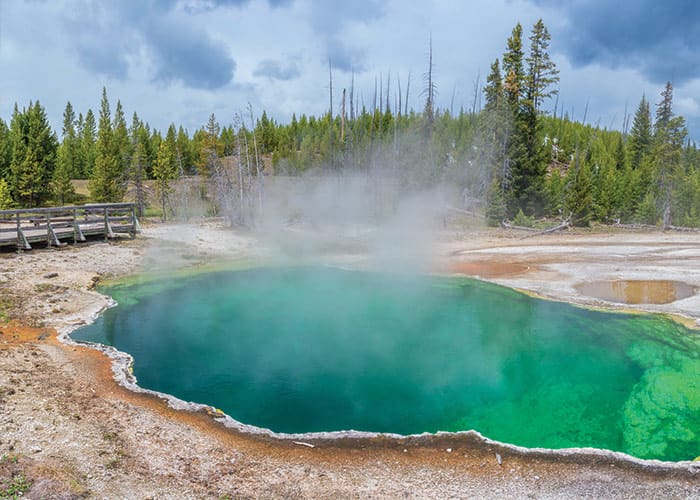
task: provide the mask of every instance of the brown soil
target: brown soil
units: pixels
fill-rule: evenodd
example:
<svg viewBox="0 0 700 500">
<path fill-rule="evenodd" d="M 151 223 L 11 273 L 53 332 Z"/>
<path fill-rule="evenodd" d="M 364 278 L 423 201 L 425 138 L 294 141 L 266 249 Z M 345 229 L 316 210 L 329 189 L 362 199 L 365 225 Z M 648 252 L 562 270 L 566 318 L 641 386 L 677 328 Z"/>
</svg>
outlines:
<svg viewBox="0 0 700 500">
<path fill-rule="evenodd" d="M 518 449 L 487 442 L 473 433 L 401 438 L 383 437 L 303 440 L 313 448 L 293 441 L 241 433 L 224 427 L 205 411 L 191 412 L 172 410 L 163 398 L 132 392 L 114 382 L 111 361 L 103 354 L 87 347 L 68 345 L 58 340 L 54 328 L 64 331 L 90 318 L 108 303 L 91 289 L 96 279 L 152 266 L 152 255 L 161 255 L 166 236 L 157 226 L 136 242 L 100 244 L 0 257 L 0 289 L 4 312 L 21 319 L 0 324 L 0 497 L 5 479 L 20 474 L 32 484 L 25 498 L 352 498 L 545 497 L 632 498 L 636 497 L 687 498 L 700 496 L 700 467 L 639 461 L 602 451 L 554 453 Z M 250 255 L 249 239 L 220 233 L 217 228 L 190 226 L 186 231 L 206 244 L 181 249 L 177 263 L 207 261 L 215 254 L 214 241 L 226 246 L 228 257 Z M 480 241 L 492 247 L 490 236 Z M 521 261 L 533 269 L 527 257 Z"/>
</svg>

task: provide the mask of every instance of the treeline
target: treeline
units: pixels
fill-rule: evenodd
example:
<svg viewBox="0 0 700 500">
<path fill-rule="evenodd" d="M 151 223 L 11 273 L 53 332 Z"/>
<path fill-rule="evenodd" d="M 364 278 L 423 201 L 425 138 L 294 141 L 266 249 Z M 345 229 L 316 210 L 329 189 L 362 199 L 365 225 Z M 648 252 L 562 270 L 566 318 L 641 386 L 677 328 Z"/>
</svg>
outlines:
<svg viewBox="0 0 700 500">
<path fill-rule="evenodd" d="M 484 109 L 451 111 L 436 109 L 431 55 L 424 88 L 425 106 L 421 111 L 409 110 L 401 101 L 400 80 L 392 97 L 387 76 L 385 93 L 381 82 L 369 108 L 359 102 L 351 86 L 347 102 L 345 88 L 337 112 L 331 110 L 321 116 L 294 115 L 289 123 L 278 123 L 264 112 L 256 119 L 250 107 L 222 128 L 213 113 L 207 124 L 192 134 L 172 124 L 164 134 L 144 123 L 135 112 L 128 124 L 119 100 L 112 115 L 105 89 L 97 118 L 91 110 L 77 115 L 69 102 L 65 108 L 60 140 L 50 127 L 39 101 L 14 112 L 9 125 L 0 119 L 0 208 L 75 202 L 72 179 L 87 179 L 92 202 L 120 201 L 128 191 L 142 211 L 148 198 L 144 194 L 146 180 L 154 181 L 162 214 L 171 211 L 174 180 L 185 177 L 195 180 L 197 198 L 206 202 L 210 213 L 222 213 L 239 222 L 247 218 L 264 196 L 264 175 L 299 175 L 307 172 L 360 173 L 394 178 L 403 189 L 417 190 L 445 183 L 458 188 L 462 209 L 483 213 L 491 225 L 512 219 L 524 224 L 541 217 L 566 219 L 577 225 L 618 222 L 699 227 L 700 223 L 700 152 L 688 139 L 684 119 L 673 114 L 673 87 L 667 83 L 652 114 L 652 104 L 643 95 L 629 131 L 608 130 L 575 121 L 555 108 L 553 115 L 542 112 L 543 103 L 556 95 L 558 72 L 548 53 L 550 35 L 540 19 L 532 28 L 527 52 L 524 47 L 523 30 L 519 23 L 513 30 L 502 58 L 494 60 L 483 91 Z M 410 79 L 405 86 L 407 102 Z"/>
</svg>

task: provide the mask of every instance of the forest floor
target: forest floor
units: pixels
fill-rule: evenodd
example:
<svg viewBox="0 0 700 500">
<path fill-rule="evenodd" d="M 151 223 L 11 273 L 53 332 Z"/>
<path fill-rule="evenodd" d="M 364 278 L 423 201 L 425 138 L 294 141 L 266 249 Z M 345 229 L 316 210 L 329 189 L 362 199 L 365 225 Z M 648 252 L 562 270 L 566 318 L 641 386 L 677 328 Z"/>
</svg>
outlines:
<svg viewBox="0 0 700 500">
<path fill-rule="evenodd" d="M 122 239 L 20 253 L 0 253 L 0 460 L 0 498 L 21 490 L 26 498 L 446 498 L 451 497 L 700 498 L 700 462 L 676 464 L 637 460 L 620 454 L 591 450 L 554 452 L 521 449 L 486 441 L 475 434 L 309 440 L 306 444 L 227 429 L 205 411 L 176 411 L 158 396 L 133 392 L 115 383 L 111 360 L 100 351 L 63 342 L 59 336 L 91 320 L 111 302 L 93 289 L 99 280 L 145 271 L 178 269 L 225 259 L 307 258 L 339 265 L 371 266 L 360 232 L 340 244 L 328 245 L 326 239 L 315 240 L 312 253 L 298 241 L 309 242 L 303 231 L 291 231 L 281 246 L 278 231 L 273 240 L 227 230 L 214 220 L 183 225 L 150 224 L 136 240 Z M 429 266 L 434 272 L 468 274 L 550 298 L 601 307 L 641 309 L 680 315 L 693 324 L 700 316 L 700 299 L 697 294 L 665 304 L 617 305 L 583 294 L 581 283 L 622 279 L 651 282 L 644 293 L 660 301 L 677 290 L 657 280 L 685 282 L 693 293 L 700 285 L 700 234 L 567 232 L 524 238 L 520 232 L 452 228 L 431 236 Z"/>
</svg>

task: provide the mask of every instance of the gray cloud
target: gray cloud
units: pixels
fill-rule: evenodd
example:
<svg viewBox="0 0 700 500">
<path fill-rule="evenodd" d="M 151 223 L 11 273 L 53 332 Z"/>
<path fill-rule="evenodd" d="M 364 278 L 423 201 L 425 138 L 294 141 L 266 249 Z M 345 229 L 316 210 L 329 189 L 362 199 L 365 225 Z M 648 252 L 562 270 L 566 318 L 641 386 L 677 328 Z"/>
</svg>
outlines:
<svg viewBox="0 0 700 500">
<path fill-rule="evenodd" d="M 331 60 L 333 67 L 345 71 L 361 71 L 365 68 L 366 52 L 362 49 L 350 45 L 340 37 L 341 32 L 345 25 L 352 22 L 366 22 L 378 19 L 384 16 L 387 3 L 379 0 L 360 0 L 349 2 L 331 2 L 324 0 L 312 0 L 312 16 L 311 21 L 313 30 L 324 39 L 328 56 Z"/>
<path fill-rule="evenodd" d="M 214 41 L 205 33 L 197 30 L 184 23 L 176 23 L 165 20 L 153 23 L 144 31 L 143 35 L 151 51 L 156 70 L 155 80 L 167 83 L 178 80 L 189 87 L 204 89 L 214 89 L 222 87 L 232 80 L 236 65 L 225 46 Z"/>
<path fill-rule="evenodd" d="M 569 21 L 554 37 L 553 44 L 564 48 L 565 53 L 575 65 L 581 66 L 596 63 L 613 68 L 630 68 L 638 70 L 653 82 L 659 83 L 669 80 L 681 83 L 700 76 L 700 52 L 696 49 L 700 34 L 700 2 L 693 0 L 620 0 L 613 2 L 606 0 L 595 0 L 568 2 L 561 2 L 553 0 L 534 0 L 538 4 L 553 8 Z"/>
<path fill-rule="evenodd" d="M 260 62 L 254 72 L 254 76 L 265 77 L 272 79 L 286 81 L 294 79 L 300 76 L 301 72 L 300 68 L 295 60 L 288 61 L 286 64 L 275 60 L 267 59 Z"/>
<path fill-rule="evenodd" d="M 144 48 L 153 63 L 154 80 L 166 83 L 179 81 L 188 87 L 200 89 L 215 89 L 223 87 L 232 81 L 236 64 L 225 45 L 214 40 L 203 30 L 178 18 L 174 12 L 177 2 L 173 0 L 153 0 L 140 3 L 120 2 L 110 3 L 94 1 L 83 2 L 67 20 L 66 27 L 70 32 L 79 33 L 73 40 L 80 63 L 87 69 L 95 73 L 121 79 L 128 77 L 129 59 L 141 57 L 141 52 Z M 233 1 L 219 0 L 219 4 L 242 4 L 247 0 Z"/>
</svg>

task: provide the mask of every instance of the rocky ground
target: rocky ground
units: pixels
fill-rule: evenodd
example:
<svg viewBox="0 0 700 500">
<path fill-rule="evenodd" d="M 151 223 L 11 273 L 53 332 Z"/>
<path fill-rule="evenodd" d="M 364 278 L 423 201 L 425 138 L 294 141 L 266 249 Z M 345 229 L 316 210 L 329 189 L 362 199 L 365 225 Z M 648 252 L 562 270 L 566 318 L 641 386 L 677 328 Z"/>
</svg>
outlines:
<svg viewBox="0 0 700 500">
<path fill-rule="evenodd" d="M 700 463 L 669 464 L 635 460 L 617 454 L 589 451 L 552 453 L 519 449 L 488 442 L 471 433 L 455 436 L 287 441 L 245 434 L 225 428 L 205 412 L 174 411 L 159 397 L 130 391 L 114 383 L 110 359 L 98 351 L 61 342 L 56 335 L 92 319 L 110 302 L 93 289 L 100 279 L 146 270 L 176 268 L 226 258 L 270 258 L 271 246 L 249 235 L 228 232 L 212 221 L 181 226 L 150 225 L 139 238 L 0 255 L 0 310 L 4 315 L 0 333 L 0 497 L 22 492 L 26 498 L 447 498 L 451 497 L 700 498 Z M 575 285 L 589 279 L 680 279 L 700 287 L 700 236 L 666 234 L 558 234 L 526 239 L 515 233 L 454 231 L 436 237 L 434 268 L 444 272 L 463 272 L 558 299 L 605 306 L 612 304 L 581 295 Z M 691 298 L 649 308 L 697 319 L 697 299 Z M 327 252 L 324 257 L 334 262 L 364 264 L 362 249 Z"/>
</svg>

